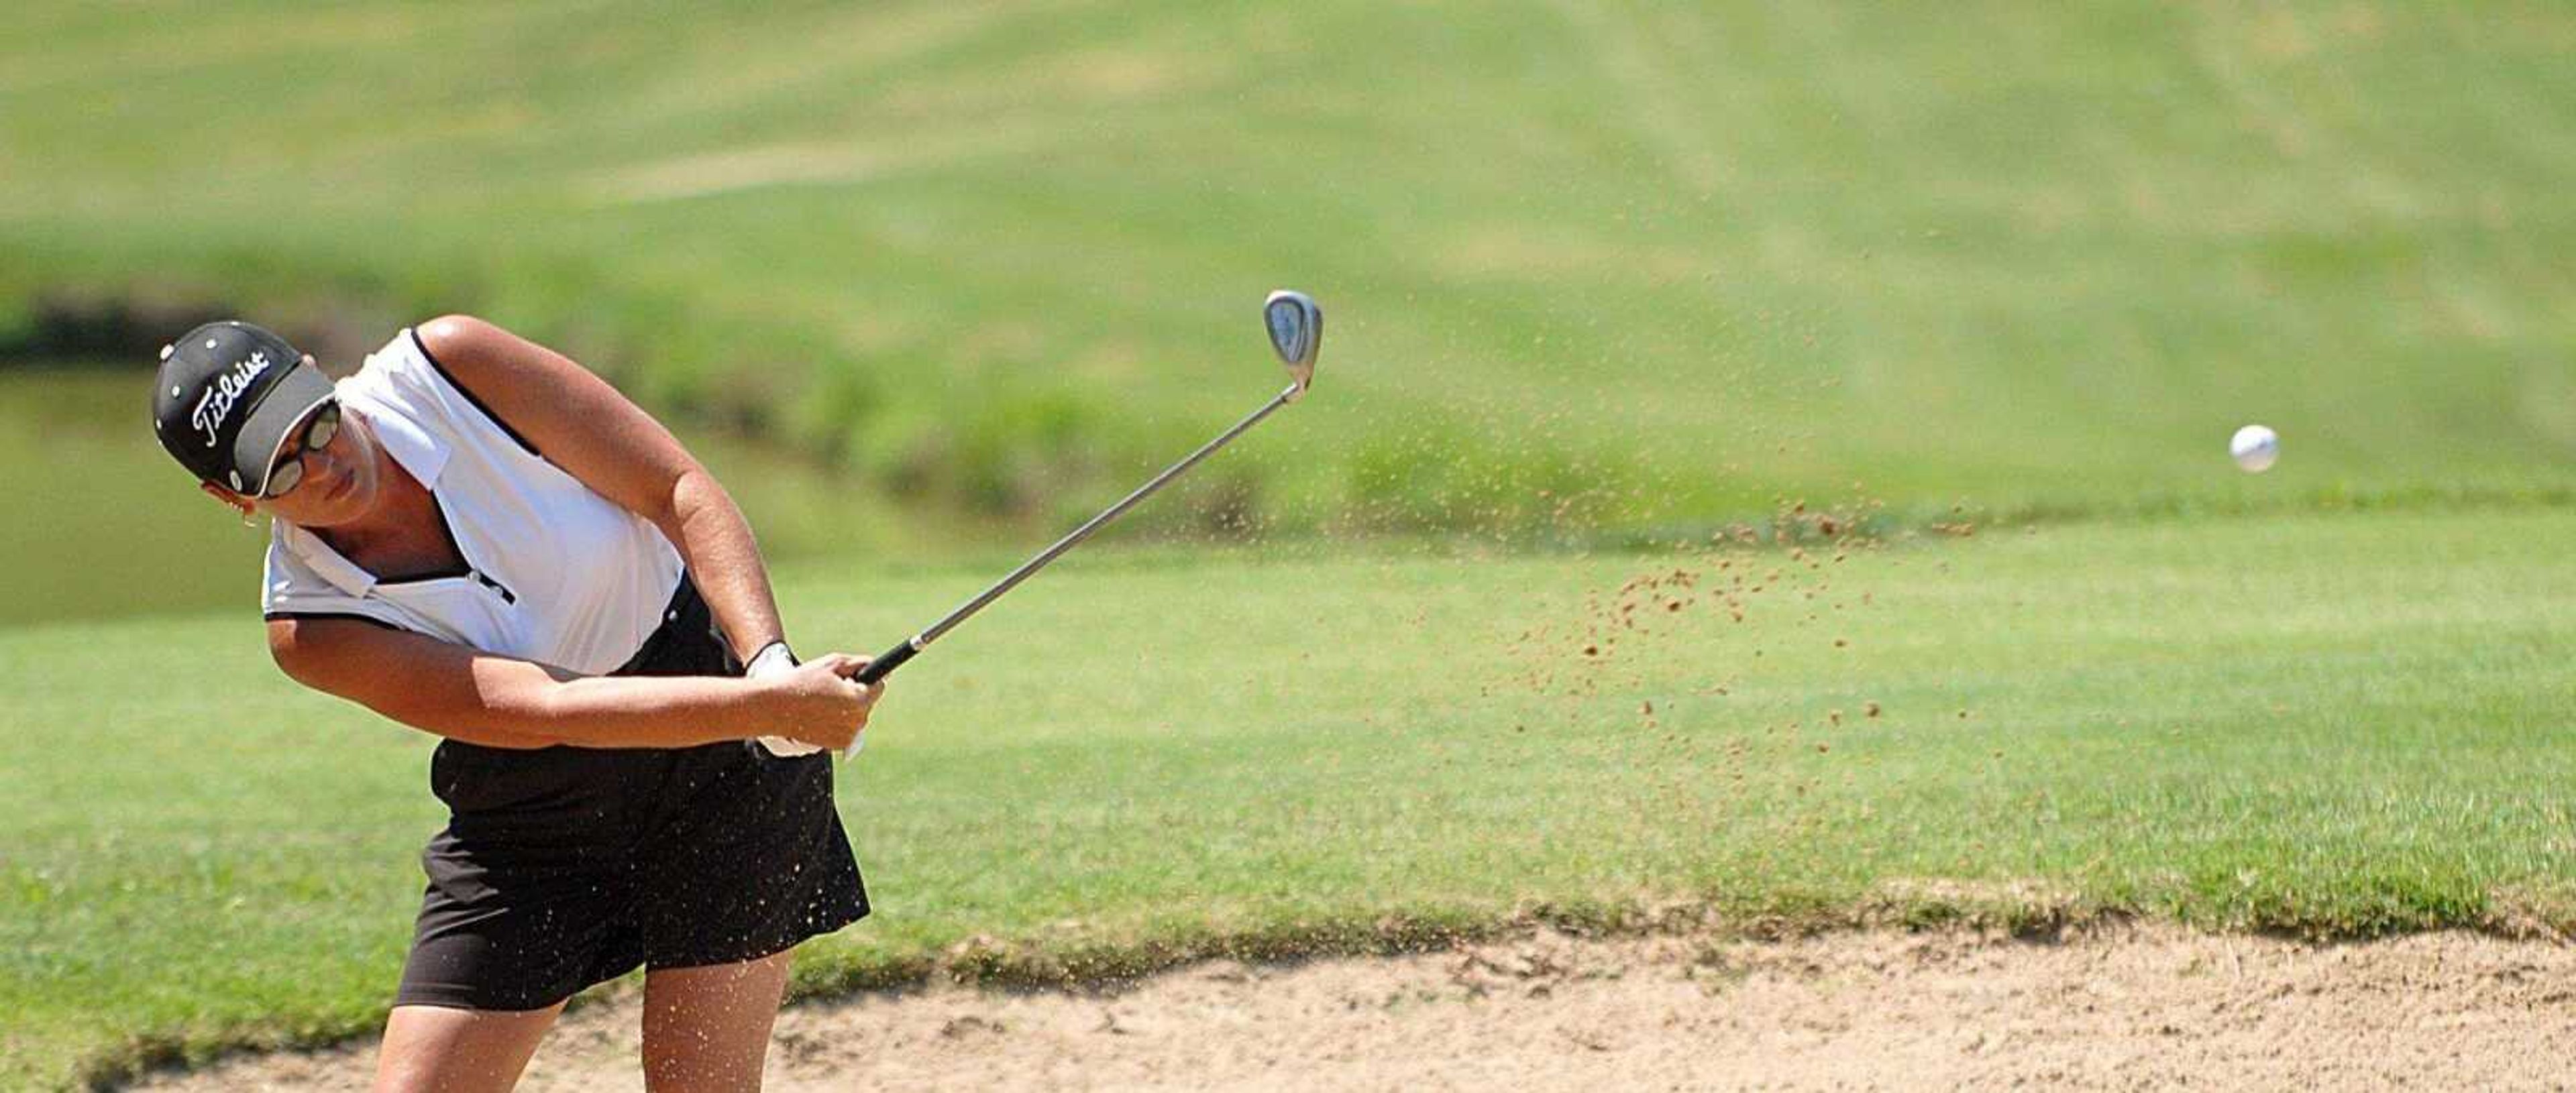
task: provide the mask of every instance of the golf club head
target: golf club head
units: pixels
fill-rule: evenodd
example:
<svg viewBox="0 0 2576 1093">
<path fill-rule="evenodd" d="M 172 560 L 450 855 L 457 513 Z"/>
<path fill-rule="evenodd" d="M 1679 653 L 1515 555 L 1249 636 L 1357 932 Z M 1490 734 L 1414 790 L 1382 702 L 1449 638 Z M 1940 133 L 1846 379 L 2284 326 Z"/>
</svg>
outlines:
<svg viewBox="0 0 2576 1093">
<path fill-rule="evenodd" d="M 1292 401 L 1303 394 L 1310 385 L 1322 334 L 1322 316 L 1319 306 L 1303 292 L 1285 289 L 1272 292 L 1264 303 L 1264 320 L 1272 345 L 1291 375 L 1294 386 L 1288 397 Z"/>
</svg>

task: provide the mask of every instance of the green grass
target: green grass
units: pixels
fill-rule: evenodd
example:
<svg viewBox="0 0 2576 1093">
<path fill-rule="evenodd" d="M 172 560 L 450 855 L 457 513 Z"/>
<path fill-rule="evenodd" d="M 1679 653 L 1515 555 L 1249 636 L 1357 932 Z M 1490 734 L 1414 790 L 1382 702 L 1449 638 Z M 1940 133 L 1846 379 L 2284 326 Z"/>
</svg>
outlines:
<svg viewBox="0 0 2576 1093">
<path fill-rule="evenodd" d="M 571 350 L 688 432 L 762 529 L 802 644 L 874 650 L 982 585 L 1013 543 L 1093 510 L 1275 389 L 1252 305 L 1281 283 L 1315 291 L 1332 317 L 1316 395 L 1145 510 L 1121 537 L 1263 537 L 1257 549 L 1108 551 L 1071 560 L 904 673 L 843 799 L 881 914 L 809 951 L 804 989 L 906 981 L 945 958 L 963 974 L 1022 979 L 1129 972 L 1195 953 L 1368 950 L 1540 915 L 1601 922 L 1677 905 L 1733 923 L 2144 913 L 2202 925 L 2349 934 L 2530 919 L 2576 929 L 2565 650 L 2575 645 L 2576 413 L 2575 9 L 2523 2 L 2023 5 L 1133 2 L 674 5 L 241 3 L 129 8 L 48 0 L 16 7 L 0 66 L 0 457 L 21 473 L 1 508 L 0 801 L 0 1087 L 73 1084 L 157 1058 L 353 1035 L 380 1019 L 417 897 L 416 849 L 439 822 L 418 735 L 293 687 L 268 666 L 247 611 L 259 538 L 187 492 L 142 428 L 142 368 L 66 373 L 65 316 L 220 305 L 293 331 L 347 364 L 405 320 L 472 309 Z M 1582 553 L 1578 545 L 1688 541 L 1801 500 L 1868 514 L 1898 545 L 1813 553 Z M 2259 479 L 2221 463 L 2224 437 L 2250 419 L 2283 431 L 2285 462 Z M 1615 626 L 1623 581 L 1691 571 L 1697 599 Z"/>
<path fill-rule="evenodd" d="M 2550 510 L 2097 523 L 1791 556 L 1777 551 L 1541 557 L 1280 546 L 1257 554 L 1111 553 L 1074 559 L 949 639 L 896 680 L 865 756 L 842 771 L 844 809 L 879 903 L 878 917 L 810 948 L 798 974 L 809 989 L 910 979 L 961 939 L 989 936 L 963 971 L 1017 977 L 1132 971 L 1193 952 L 1371 948 L 1541 913 L 1600 921 L 1678 901 L 1736 923 L 1993 915 L 2005 921 L 2121 909 L 2209 926 L 2361 934 L 2530 916 L 2576 928 L 2576 845 L 2568 838 L 2576 748 L 2562 655 L 2576 637 L 2576 593 L 2562 557 L 2576 514 Z M 239 610 L 215 617 L 22 626 L 0 636 L 0 916 L 0 1085 L 61 1083 L 158 1055 L 350 1035 L 378 1020 L 420 886 L 413 855 L 442 818 L 422 783 L 426 739 L 295 687 L 266 665 L 256 629 Z M 980 585 L 983 568 L 861 572 L 816 563 L 783 567 L 782 594 L 805 645 L 872 649 Z M 1696 578 L 1680 612 L 1636 591 L 1638 630 L 1614 626 L 1626 581 L 1681 570 Z M 1738 623 L 1717 594 L 1746 579 Z"/>
<path fill-rule="evenodd" d="M 1903 505 L 2122 505 L 2139 498 L 2238 504 L 2252 495 L 2216 461 L 2226 435 L 2248 419 L 2283 430 L 2287 494 L 2566 489 L 2576 442 L 2576 213 L 2572 213 L 2575 9 L 2526 2 L 2032 5 L 1096 2 L 680 6 L 610 19 L 586 4 L 192 5 L 151 15 L 68 1 L 22 5 L 1 55 L 0 328 L 25 324 L 46 295 L 221 300 L 284 325 L 370 340 L 404 317 L 470 307 L 575 349 L 663 410 L 720 418 L 848 466 L 893 495 L 1053 522 L 1244 409 L 1274 381 L 1251 316 L 1262 291 L 1284 282 L 1315 290 L 1333 317 L 1317 396 L 1228 482 L 1142 515 L 1181 526 L 1244 503 L 1279 526 L 1560 528 L 1640 525 L 1862 487 Z"/>
</svg>

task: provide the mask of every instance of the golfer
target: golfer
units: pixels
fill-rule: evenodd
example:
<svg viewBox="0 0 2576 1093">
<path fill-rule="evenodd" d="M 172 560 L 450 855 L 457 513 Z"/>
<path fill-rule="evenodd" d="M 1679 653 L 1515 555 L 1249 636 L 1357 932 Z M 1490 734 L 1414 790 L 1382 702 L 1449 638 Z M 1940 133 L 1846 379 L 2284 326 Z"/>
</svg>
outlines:
<svg viewBox="0 0 2576 1093">
<path fill-rule="evenodd" d="M 509 1089 L 571 994 L 644 966 L 643 1065 L 651 1089 L 756 1089 L 794 945 L 866 915 L 864 886 L 834 807 L 829 750 L 852 747 L 878 694 L 850 678 L 866 661 L 836 652 L 800 666 L 787 648 L 763 564 L 743 516 L 722 488 L 660 424 L 575 362 L 484 321 L 451 315 L 402 332 L 336 384 L 279 336 L 240 321 L 203 325 L 163 350 L 153 413 L 159 440 L 224 505 L 272 517 L 261 604 L 273 659 L 293 679 L 441 737 L 430 764 L 431 789 L 451 811 L 421 857 L 429 883 L 378 1061 L 379 1090 Z"/>
</svg>

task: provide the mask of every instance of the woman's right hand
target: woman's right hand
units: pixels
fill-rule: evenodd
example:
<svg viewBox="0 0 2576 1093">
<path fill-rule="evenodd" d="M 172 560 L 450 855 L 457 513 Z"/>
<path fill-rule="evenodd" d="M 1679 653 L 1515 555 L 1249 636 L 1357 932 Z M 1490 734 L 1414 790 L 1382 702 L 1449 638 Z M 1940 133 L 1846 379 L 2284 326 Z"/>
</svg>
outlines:
<svg viewBox="0 0 2576 1093">
<path fill-rule="evenodd" d="M 882 681 L 873 687 L 850 679 L 870 661 L 868 657 L 832 652 L 782 672 L 752 682 L 761 689 L 772 734 L 838 751 L 847 750 L 858 737 L 883 689 Z"/>
</svg>

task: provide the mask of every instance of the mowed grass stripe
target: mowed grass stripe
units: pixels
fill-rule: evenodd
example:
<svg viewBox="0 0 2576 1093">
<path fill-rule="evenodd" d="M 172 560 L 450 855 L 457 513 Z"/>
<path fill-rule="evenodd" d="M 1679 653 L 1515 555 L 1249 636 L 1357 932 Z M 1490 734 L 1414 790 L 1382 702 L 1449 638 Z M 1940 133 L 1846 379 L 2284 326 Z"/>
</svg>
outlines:
<svg viewBox="0 0 2576 1093">
<path fill-rule="evenodd" d="M 2210 926 L 2361 932 L 2466 924 L 2524 912 L 2574 926 L 2568 785 L 2576 752 L 2559 651 L 2576 635 L 2576 590 L 2554 545 L 2576 532 L 2576 513 L 2538 511 L 2101 524 L 1846 552 L 1504 558 L 1287 548 L 1273 560 L 1105 554 L 1066 562 L 899 675 L 867 752 L 841 771 L 846 814 L 879 903 L 878 918 L 813 946 L 799 968 L 808 985 L 899 980 L 962 939 L 983 934 L 1020 947 L 977 967 L 1033 975 L 1070 954 L 1097 972 L 1226 944 L 1369 946 L 1388 922 L 1475 928 L 1539 906 L 1589 916 L 1668 900 L 1827 922 L 1869 905 L 1921 916 L 2124 908 Z M 420 884 L 413 855 L 442 818 L 422 782 L 426 739 L 292 686 L 268 666 L 247 615 L 0 631 L 0 898 L 0 1012 L 14 1013 L 6 1084 L 51 1083 L 158 1051 L 344 1036 L 374 1022 L 396 971 Z M 978 587 L 988 573 L 942 569 L 880 579 L 841 565 L 790 564 L 780 580 L 805 646 L 873 649 Z M 1695 600 L 1604 628 L 1631 577 L 1695 573 Z M 1743 623 L 1708 594 L 1744 575 Z"/>
</svg>

